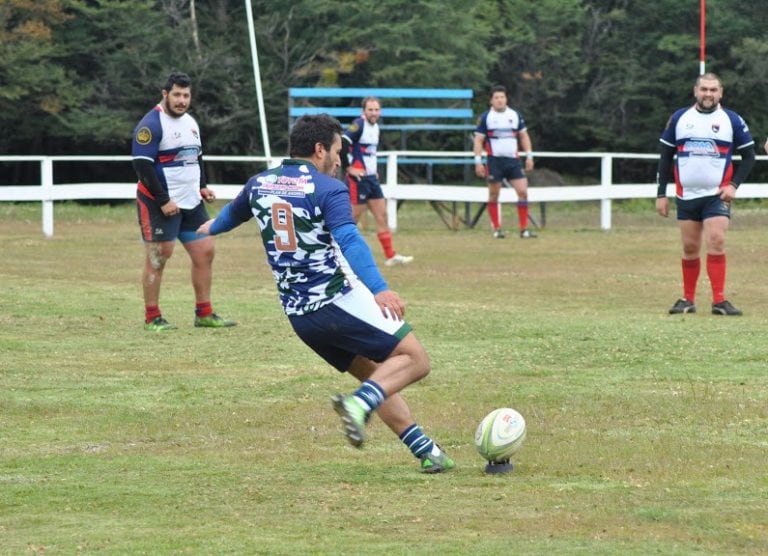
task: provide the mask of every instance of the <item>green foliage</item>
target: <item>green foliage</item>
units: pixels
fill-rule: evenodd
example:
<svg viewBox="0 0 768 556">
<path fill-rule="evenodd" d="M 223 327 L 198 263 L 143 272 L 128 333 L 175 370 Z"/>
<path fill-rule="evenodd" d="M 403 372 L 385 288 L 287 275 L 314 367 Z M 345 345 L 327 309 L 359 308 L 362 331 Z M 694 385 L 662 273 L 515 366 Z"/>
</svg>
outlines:
<svg viewBox="0 0 768 556">
<path fill-rule="evenodd" d="M 659 133 L 671 111 L 691 101 L 691 86 L 699 70 L 699 6 L 672 0 L 659 0 L 652 5 L 626 0 L 480 0 L 470 3 L 459 0 L 295 0 L 252 1 L 268 124 L 273 152 L 286 150 L 287 88 L 296 86 L 393 87 L 472 87 L 478 111 L 486 107 L 489 87 L 498 82 L 508 86 L 511 104 L 524 113 L 537 150 L 602 151 L 655 151 Z M 88 0 L 3 0 L 0 6 L 0 125 L 14 132 L 0 138 L 0 151 L 24 153 L 126 153 L 132 127 L 160 96 L 161 83 L 172 69 L 186 70 L 194 79 L 193 113 L 199 118 L 208 154 L 263 154 L 244 2 L 240 0 Z M 768 123 L 761 90 L 768 74 L 762 30 L 768 27 L 768 12 L 760 3 L 720 0 L 707 5 L 707 69 L 721 73 L 726 85 L 725 103 L 745 116 L 755 134 L 762 135 Z M 418 140 L 420 148 L 447 148 L 457 142 L 426 134 Z"/>
</svg>

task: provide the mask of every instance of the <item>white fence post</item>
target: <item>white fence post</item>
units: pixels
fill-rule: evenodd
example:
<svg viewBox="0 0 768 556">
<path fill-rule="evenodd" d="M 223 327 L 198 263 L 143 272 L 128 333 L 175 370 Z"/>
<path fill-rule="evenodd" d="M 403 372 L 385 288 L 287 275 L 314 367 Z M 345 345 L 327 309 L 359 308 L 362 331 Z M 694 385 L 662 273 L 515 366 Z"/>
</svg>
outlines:
<svg viewBox="0 0 768 556">
<path fill-rule="evenodd" d="M 52 237 L 54 233 L 54 204 L 53 200 L 54 196 L 53 185 L 53 162 L 50 157 L 46 157 L 41 160 L 41 186 L 42 208 L 42 231 L 46 237 Z"/>
<path fill-rule="evenodd" d="M 612 163 L 613 157 L 607 154 L 601 157 L 601 186 L 604 190 L 601 202 L 601 228 L 604 230 L 610 230 L 612 217 L 612 201 L 610 197 L 610 189 L 612 182 Z"/>
<path fill-rule="evenodd" d="M 397 153 L 389 153 L 387 156 L 387 162 L 386 164 L 387 172 L 386 184 L 393 192 L 397 184 L 398 168 L 397 157 Z M 390 197 L 387 200 L 388 225 L 391 231 L 396 231 L 397 227 L 397 211 L 398 199 Z"/>
</svg>

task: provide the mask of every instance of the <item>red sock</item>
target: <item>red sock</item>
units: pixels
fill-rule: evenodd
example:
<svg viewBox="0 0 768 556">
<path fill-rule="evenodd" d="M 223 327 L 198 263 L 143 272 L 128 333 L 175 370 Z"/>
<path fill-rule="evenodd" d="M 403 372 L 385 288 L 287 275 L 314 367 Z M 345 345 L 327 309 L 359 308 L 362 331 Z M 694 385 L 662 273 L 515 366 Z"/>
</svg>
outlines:
<svg viewBox="0 0 768 556">
<path fill-rule="evenodd" d="M 488 215 L 494 230 L 498 230 L 501 226 L 500 217 L 499 202 L 489 202 L 487 205 Z"/>
<path fill-rule="evenodd" d="M 152 322 L 156 318 L 161 316 L 161 312 L 158 305 L 145 305 L 145 322 L 148 323 Z"/>
<path fill-rule="evenodd" d="M 725 254 L 716 255 L 708 254 L 706 263 L 707 271 L 712 290 L 713 303 L 720 303 L 725 300 L 724 289 L 726 274 L 726 258 Z"/>
<path fill-rule="evenodd" d="M 395 250 L 393 249 L 391 231 L 385 231 L 377 233 L 378 240 L 379 240 L 384 251 L 385 257 L 389 259 L 395 255 Z"/>
<path fill-rule="evenodd" d="M 196 303 L 195 314 L 199 317 L 204 317 L 210 315 L 213 311 L 211 303 L 207 300 L 206 302 Z"/>
<path fill-rule="evenodd" d="M 527 200 L 517 202 L 517 209 L 519 221 L 519 226 L 520 230 L 525 230 L 528 226 L 528 204 Z"/>
<path fill-rule="evenodd" d="M 700 258 L 690 260 L 682 259 L 683 289 L 684 298 L 691 302 L 695 302 L 695 298 L 697 283 L 700 272 Z"/>
</svg>

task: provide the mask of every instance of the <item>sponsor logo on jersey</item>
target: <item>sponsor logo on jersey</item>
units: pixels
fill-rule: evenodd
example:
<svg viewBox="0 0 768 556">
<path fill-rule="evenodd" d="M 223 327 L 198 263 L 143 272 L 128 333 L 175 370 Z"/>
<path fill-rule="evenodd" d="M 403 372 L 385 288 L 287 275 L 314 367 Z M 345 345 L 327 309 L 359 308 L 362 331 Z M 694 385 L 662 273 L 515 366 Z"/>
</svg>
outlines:
<svg viewBox="0 0 768 556">
<path fill-rule="evenodd" d="M 136 133 L 135 139 L 138 144 L 142 145 L 146 145 L 150 143 L 152 139 L 152 135 L 151 130 L 147 127 L 141 127 Z"/>
<path fill-rule="evenodd" d="M 691 156 L 719 156 L 718 150 L 714 141 L 705 139 L 690 139 L 685 141 L 682 147 L 682 152 L 686 153 Z"/>
</svg>

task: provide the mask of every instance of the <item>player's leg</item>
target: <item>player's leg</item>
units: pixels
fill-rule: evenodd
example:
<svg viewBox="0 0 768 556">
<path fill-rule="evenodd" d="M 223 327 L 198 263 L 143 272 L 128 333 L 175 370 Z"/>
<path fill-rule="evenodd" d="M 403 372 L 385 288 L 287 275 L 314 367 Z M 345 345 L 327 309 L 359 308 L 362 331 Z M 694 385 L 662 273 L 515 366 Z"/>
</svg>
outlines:
<svg viewBox="0 0 768 556">
<path fill-rule="evenodd" d="M 142 286 L 145 309 L 145 318 L 144 329 L 154 331 L 170 330 L 176 328 L 163 318 L 159 305 L 159 299 L 163 273 L 167 260 L 172 256 L 181 220 L 179 215 L 167 217 L 163 214 L 159 205 L 151 198 L 141 192 L 137 193 L 137 218 L 144 243 L 144 261 L 142 271 Z"/>
<path fill-rule="evenodd" d="M 692 313 L 696 311 L 695 302 L 697 285 L 701 267 L 700 254 L 703 227 L 701 221 L 689 219 L 679 220 L 678 221 L 683 252 L 681 262 L 683 285 L 683 297 L 678 300 L 669 311 L 672 314 Z M 682 203 L 678 199 L 678 218 L 680 218 L 680 211 Z"/>
<path fill-rule="evenodd" d="M 505 235 L 501 228 L 502 216 L 501 207 L 499 203 L 499 198 L 502 184 L 501 181 L 488 181 L 488 196 L 487 209 L 493 232 L 495 238 L 504 238 Z"/>
<path fill-rule="evenodd" d="M 163 273 L 167 260 L 172 256 L 175 245 L 175 241 L 148 241 L 144 243 L 145 253 L 142 275 L 142 285 L 145 310 L 145 329 L 159 331 L 175 328 L 164 319 L 159 308 L 159 299 Z"/>
<path fill-rule="evenodd" d="M 360 187 L 360 180 L 348 175 L 346 181 L 346 183 L 350 192 L 350 200 L 354 219 L 357 224 L 359 222 L 360 218 L 367 208 L 365 189 Z"/>
<path fill-rule="evenodd" d="M 712 291 L 712 314 L 731 316 L 738 316 L 743 313 L 726 300 L 725 291 L 726 272 L 727 268 L 725 249 L 725 239 L 730 220 L 728 216 L 719 215 L 707 218 L 703 222 L 703 235 L 707 253 L 706 268 Z"/>
<path fill-rule="evenodd" d="M 181 210 L 183 215 L 180 234 L 180 239 L 190 258 L 191 264 L 191 280 L 194 291 L 196 304 L 194 326 L 199 327 L 218 328 L 235 326 L 236 322 L 219 317 L 213 310 L 211 302 L 212 276 L 212 267 L 215 254 L 215 239 L 211 236 L 202 235 L 197 233 L 197 228 L 209 218 L 207 212 L 202 202 L 195 209 Z"/>
<path fill-rule="evenodd" d="M 382 421 L 389 427 L 408 448 L 414 456 L 420 460 L 422 471 L 426 473 L 436 473 L 451 469 L 456 465 L 445 453 L 423 430 L 415 421 L 408 405 L 400 393 L 395 393 L 385 398 L 378 408 L 377 412 Z M 373 375 L 380 365 L 364 357 L 358 356 L 353 360 L 349 372 L 363 383 L 367 380 L 372 380 Z M 409 336 L 413 336 L 412 332 Z"/>
<path fill-rule="evenodd" d="M 537 236 L 528 229 L 529 221 L 528 188 L 528 181 L 522 172 L 521 168 L 514 174 L 519 177 L 510 178 L 510 183 L 518 196 L 517 209 L 519 225 L 520 238 L 534 238 Z M 522 177 L 518 176 L 522 173 Z"/>
<path fill-rule="evenodd" d="M 366 194 L 367 206 L 374 218 L 376 227 L 377 237 L 380 243 L 386 259 L 385 265 L 390 266 L 401 264 L 407 264 L 413 260 L 413 256 L 407 256 L 397 253 L 393 246 L 393 238 L 387 220 L 387 210 L 386 203 L 381 186 L 378 180 L 375 176 L 367 176 L 361 180 L 361 187 L 365 186 Z"/>
</svg>

